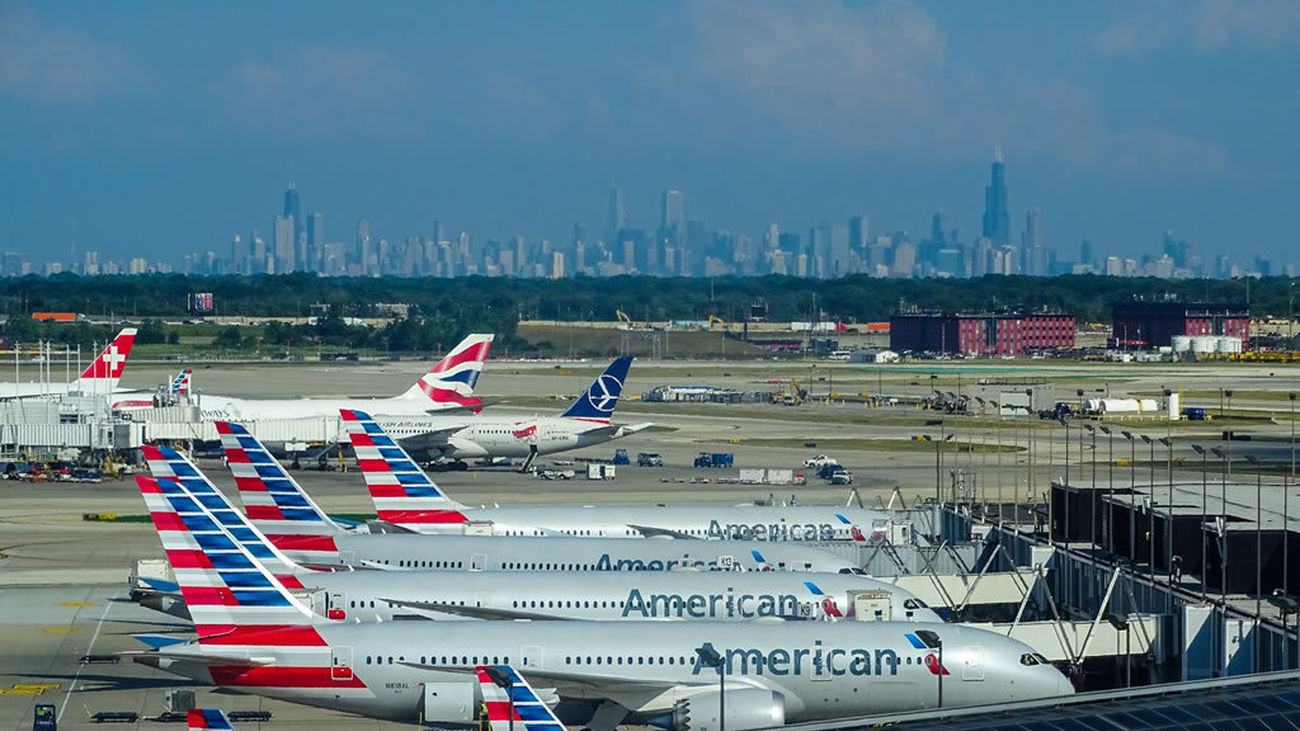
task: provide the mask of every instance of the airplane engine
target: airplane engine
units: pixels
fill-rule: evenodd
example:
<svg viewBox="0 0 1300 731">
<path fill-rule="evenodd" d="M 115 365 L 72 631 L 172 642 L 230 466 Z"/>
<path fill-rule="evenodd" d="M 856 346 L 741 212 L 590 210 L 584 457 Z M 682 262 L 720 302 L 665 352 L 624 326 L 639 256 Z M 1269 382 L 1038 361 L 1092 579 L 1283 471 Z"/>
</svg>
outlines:
<svg viewBox="0 0 1300 731">
<path fill-rule="evenodd" d="M 785 705 L 783 694 L 760 689 L 748 688 L 736 690 L 728 690 L 725 695 L 725 728 L 734 731 L 781 726 L 785 724 Z M 719 727 L 719 693 L 715 691 L 706 691 L 677 701 L 673 709 L 671 731 L 717 731 Z"/>
</svg>

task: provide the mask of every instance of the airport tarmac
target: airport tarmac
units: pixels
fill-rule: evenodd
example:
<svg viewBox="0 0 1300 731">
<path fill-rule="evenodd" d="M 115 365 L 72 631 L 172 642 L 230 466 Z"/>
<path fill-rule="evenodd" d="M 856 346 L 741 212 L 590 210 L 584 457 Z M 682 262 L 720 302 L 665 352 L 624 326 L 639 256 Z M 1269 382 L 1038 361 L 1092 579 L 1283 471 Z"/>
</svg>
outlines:
<svg viewBox="0 0 1300 731">
<path fill-rule="evenodd" d="M 1065 470 L 1067 437 L 1078 451 L 1080 429 L 1065 430 L 1034 419 L 952 419 L 945 425 L 926 424 L 940 415 L 913 409 L 871 409 L 861 404 L 809 404 L 792 408 L 762 405 L 656 405 L 625 401 L 616 420 L 628 423 L 652 421 L 661 426 L 606 445 L 539 460 L 548 465 L 559 459 L 610 458 L 615 448 L 661 453 L 664 468 L 620 467 L 615 481 L 598 482 L 579 479 L 549 482 L 501 468 L 433 474 L 450 495 L 469 505 L 586 504 L 733 504 L 761 499 L 843 504 L 851 495 L 847 487 L 832 487 L 811 476 L 806 486 L 759 486 L 718 483 L 744 467 L 800 468 L 803 459 L 823 451 L 836 457 L 856 475 L 855 486 L 865 504 L 887 501 L 896 486 L 908 503 L 934 494 L 937 460 L 945 474 L 955 466 L 977 477 L 986 495 L 1045 489 L 1048 478 Z M 29 728 L 34 702 L 55 703 L 64 729 L 88 726 L 87 711 L 128 710 L 151 716 L 161 712 L 165 689 L 190 685 L 166 673 L 130 663 L 81 665 L 79 657 L 139 649 L 131 633 L 183 631 L 171 618 L 125 602 L 126 578 L 135 559 L 162 556 L 156 534 L 147 522 L 86 522 L 84 512 L 142 516 L 144 508 L 131 479 L 91 485 L 0 482 L 0 728 Z M 661 384 L 701 383 L 747 390 L 772 390 L 775 381 L 796 377 L 816 393 L 836 390 L 927 393 L 931 371 L 940 382 L 987 377 L 1050 377 L 1073 394 L 1072 383 L 1149 392 L 1169 383 L 1206 394 L 1225 386 L 1253 393 L 1280 388 L 1282 399 L 1262 395 L 1236 399 L 1232 407 L 1286 413 L 1285 390 L 1300 388 L 1300 368 L 1280 366 L 1054 364 L 1041 369 L 945 363 L 885 368 L 801 363 L 684 363 L 636 364 L 627 389 L 636 394 Z M 208 392 L 250 396 L 319 395 L 388 395 L 404 391 L 428 366 L 415 361 L 377 364 L 214 365 L 195 369 L 196 385 Z M 605 364 L 591 361 L 576 364 L 490 363 L 479 385 L 483 395 L 502 404 L 486 412 L 559 413 Z M 199 689 L 198 703 L 233 710 L 272 710 L 274 728 L 330 723 L 348 728 L 380 728 L 389 724 L 221 691 Z M 331 513 L 361 514 L 374 512 L 358 472 L 297 472 L 306 489 Z M 962 443 L 1020 445 L 1013 452 L 940 453 L 911 437 L 941 434 L 955 429 Z M 176 365 L 130 367 L 123 385 L 146 387 L 171 378 Z M 735 452 L 736 470 L 706 470 L 689 466 L 698 451 Z M 1223 424 L 1177 425 L 1177 443 L 1211 439 Z M 209 460 L 201 466 L 224 489 L 233 493 L 232 481 L 219 462 Z M 1249 428 L 1277 436 L 1286 433 L 1290 422 L 1261 422 Z M 1125 428 L 1162 435 L 1169 426 L 1156 421 Z M 1122 442 L 1114 446 L 1117 459 L 1130 451 Z M 1033 433 L 1034 450 L 1025 451 Z"/>
</svg>

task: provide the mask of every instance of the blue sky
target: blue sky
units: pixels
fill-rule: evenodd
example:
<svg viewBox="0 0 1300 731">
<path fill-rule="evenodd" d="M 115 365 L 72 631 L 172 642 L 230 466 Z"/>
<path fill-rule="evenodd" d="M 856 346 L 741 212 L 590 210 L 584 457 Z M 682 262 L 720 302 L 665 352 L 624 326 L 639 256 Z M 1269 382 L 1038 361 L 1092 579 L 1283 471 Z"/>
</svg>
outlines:
<svg viewBox="0 0 1300 731">
<path fill-rule="evenodd" d="M 698 2 L 267 3 L 17 3 L 0 2 L 0 246 L 42 258 L 75 246 L 113 258 L 213 249 L 224 256 L 233 234 L 268 230 L 286 183 L 296 180 L 305 210 L 325 213 L 329 238 L 350 241 L 357 216 L 367 214 L 380 238 L 431 233 L 434 218 L 483 240 L 516 235 L 565 240 L 575 218 L 603 232 L 607 186 L 625 186 L 633 223 L 654 225 L 661 189 L 683 189 L 688 217 L 757 236 L 769 220 L 800 233 L 816 222 L 866 213 L 874 231 L 928 231 L 930 214 L 942 210 L 970 241 L 977 233 L 992 147 L 1004 146 L 1015 230 L 1030 205 L 1039 209 L 1046 239 L 1068 260 L 1087 236 L 1099 252 L 1132 255 L 1157 249 L 1162 230 L 1173 229 L 1204 253 L 1297 260 L 1292 211 L 1300 185 L 1299 3 L 1289 0 L 883 2 L 702 0 Z"/>
</svg>

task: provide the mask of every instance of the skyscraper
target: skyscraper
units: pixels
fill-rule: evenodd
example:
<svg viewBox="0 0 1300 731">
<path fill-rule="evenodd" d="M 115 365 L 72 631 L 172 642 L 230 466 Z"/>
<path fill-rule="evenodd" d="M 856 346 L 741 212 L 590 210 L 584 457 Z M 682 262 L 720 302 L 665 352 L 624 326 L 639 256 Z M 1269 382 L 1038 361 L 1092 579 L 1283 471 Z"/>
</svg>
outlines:
<svg viewBox="0 0 1300 731">
<path fill-rule="evenodd" d="M 294 252 L 293 260 L 297 261 L 300 267 L 307 260 L 306 246 L 306 222 L 301 213 L 300 200 L 295 184 L 291 182 L 284 195 L 283 216 L 292 220 L 292 244 Z"/>
<path fill-rule="evenodd" d="M 661 209 L 661 221 L 660 225 L 661 237 L 675 244 L 680 243 L 684 229 L 684 221 L 683 198 L 681 191 L 677 190 L 667 190 L 662 194 Z"/>
<path fill-rule="evenodd" d="M 364 276 L 371 273 L 371 263 L 374 259 L 372 236 L 370 224 L 367 218 L 363 216 L 358 219 L 356 227 L 356 232 L 354 256 L 358 275 Z"/>
<path fill-rule="evenodd" d="M 1010 227 L 1007 200 L 1007 189 L 1005 181 L 1005 166 L 1002 159 L 1001 148 L 999 144 L 995 149 L 994 161 L 991 166 L 991 181 L 985 192 L 985 209 L 982 221 L 982 235 L 990 239 L 995 246 L 1010 245 Z"/>
<path fill-rule="evenodd" d="M 619 232 L 628 227 L 628 218 L 626 210 L 625 195 L 623 189 L 617 186 L 609 188 L 608 214 L 609 220 L 606 241 L 611 244 L 617 242 Z"/>
<path fill-rule="evenodd" d="M 294 220 L 291 216 L 276 216 L 273 225 L 273 253 L 275 260 L 275 272 L 280 273 L 288 273 L 294 270 L 295 258 Z"/>
<path fill-rule="evenodd" d="M 317 272 L 321 270 L 321 266 L 324 256 L 325 235 L 324 230 L 324 215 L 319 213 L 313 213 L 308 216 L 306 231 L 307 238 L 306 257 L 303 268 L 309 271 Z"/>
</svg>

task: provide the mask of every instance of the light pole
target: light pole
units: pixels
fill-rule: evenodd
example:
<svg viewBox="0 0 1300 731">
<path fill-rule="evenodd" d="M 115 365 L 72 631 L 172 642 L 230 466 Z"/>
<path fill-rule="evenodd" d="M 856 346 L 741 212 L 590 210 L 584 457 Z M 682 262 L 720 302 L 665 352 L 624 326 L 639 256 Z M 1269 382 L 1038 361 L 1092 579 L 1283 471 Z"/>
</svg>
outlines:
<svg viewBox="0 0 1300 731">
<path fill-rule="evenodd" d="M 1149 447 L 1150 454 L 1149 461 L 1149 508 L 1148 512 L 1149 522 L 1148 536 L 1149 560 L 1148 566 L 1149 576 L 1154 580 L 1154 566 L 1155 550 L 1154 541 L 1155 537 L 1154 532 L 1155 521 L 1154 516 L 1155 509 L 1154 490 L 1154 440 L 1142 433 L 1141 438 Z"/>
<path fill-rule="evenodd" d="M 1130 432 L 1122 429 L 1121 434 L 1130 444 L 1130 496 L 1136 492 L 1135 473 L 1135 436 Z M 1130 539 L 1129 552 L 1129 559 L 1136 565 L 1136 532 L 1134 516 L 1129 519 L 1129 535 Z"/>
<path fill-rule="evenodd" d="M 706 642 L 695 650 L 701 664 L 717 670 L 719 675 L 719 731 L 725 731 L 725 659 L 716 650 L 710 642 Z"/>
<path fill-rule="evenodd" d="M 1215 447 L 1211 451 L 1221 459 L 1221 514 L 1218 526 L 1220 538 L 1220 568 L 1221 590 L 1221 602 L 1226 602 L 1226 564 L 1227 560 L 1226 507 L 1227 454 L 1224 450 Z"/>
<path fill-rule="evenodd" d="M 941 425 L 940 440 L 934 440 L 936 446 L 935 457 L 935 475 L 936 505 L 942 505 L 941 488 L 941 478 L 942 464 L 941 457 L 943 446 L 946 442 L 951 440 L 956 435 L 952 434 L 945 434 L 942 429 L 942 423 Z"/>
<path fill-rule="evenodd" d="M 1173 513 L 1174 505 L 1174 485 L 1172 473 L 1172 440 L 1167 437 L 1157 440 L 1167 448 L 1168 501 L 1166 508 L 1168 512 L 1165 534 L 1165 558 L 1169 574 L 1172 579 L 1173 567 L 1173 531 L 1174 517 Z"/>
<path fill-rule="evenodd" d="M 1095 547 L 1097 544 L 1097 511 L 1095 495 L 1096 495 L 1096 429 L 1090 424 L 1085 424 L 1084 427 L 1090 433 L 1092 451 L 1091 470 L 1092 474 L 1090 495 L 1092 507 L 1090 519 L 1090 541 Z"/>
<path fill-rule="evenodd" d="M 1113 489 L 1113 469 L 1114 465 L 1113 450 L 1113 433 L 1106 425 L 1100 425 L 1100 430 L 1108 436 L 1108 494 L 1106 531 L 1108 540 L 1108 552 L 1110 557 L 1114 558 Z"/>
<path fill-rule="evenodd" d="M 1233 437 L 1232 430 L 1228 430 L 1229 432 L 1226 444 L 1226 449 L 1225 480 L 1231 477 L 1231 448 Z M 1224 394 L 1227 398 L 1228 411 L 1231 411 L 1231 403 L 1233 392 L 1231 389 L 1225 389 Z"/>
<path fill-rule="evenodd" d="M 1293 391 L 1288 393 L 1288 397 L 1290 402 L 1290 426 L 1291 430 L 1290 449 L 1291 464 L 1290 465 L 1290 475 L 1293 480 L 1296 476 L 1296 448 L 1295 425 L 1295 412 L 1297 393 Z"/>
<path fill-rule="evenodd" d="M 1247 460 L 1255 470 L 1257 487 L 1256 497 L 1256 579 L 1254 587 L 1256 598 L 1256 617 L 1259 618 L 1262 608 L 1262 495 L 1262 466 L 1254 455 L 1246 455 Z"/>
<path fill-rule="evenodd" d="M 1066 439 L 1065 458 L 1065 488 L 1062 492 L 1064 513 L 1064 532 L 1067 536 L 1066 540 L 1067 546 L 1071 535 L 1070 518 L 1070 500 L 1071 486 L 1069 474 L 1069 461 L 1070 457 L 1069 448 L 1070 428 L 1063 415 L 1058 421 L 1065 430 Z M 1052 501 L 1049 494 L 1049 538 L 1052 525 L 1051 519 Z"/>
<path fill-rule="evenodd" d="M 1202 588 L 1202 601 L 1208 601 L 1208 588 L 1206 579 L 1207 573 L 1207 545 L 1205 533 L 1207 511 L 1207 477 L 1206 450 L 1200 445 L 1192 444 L 1194 451 L 1201 456 L 1202 462 L 1202 512 L 1201 525 L 1202 529 L 1201 542 L 1201 563 L 1200 568 Z"/>
</svg>

